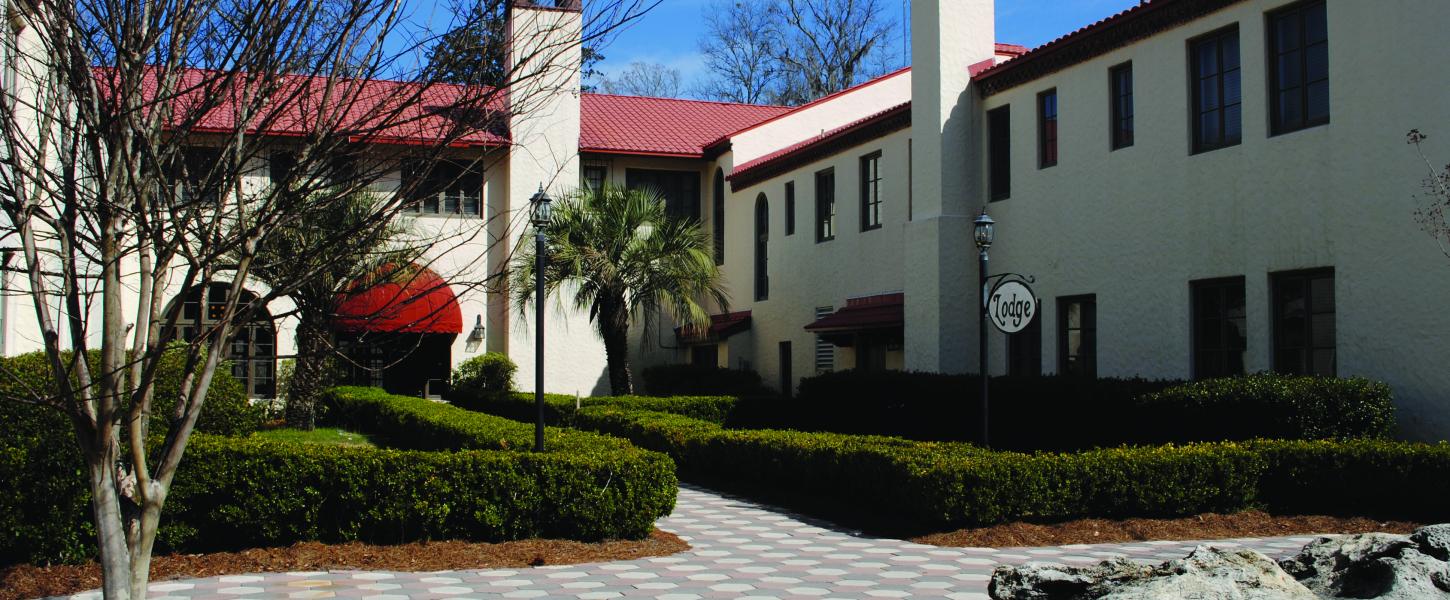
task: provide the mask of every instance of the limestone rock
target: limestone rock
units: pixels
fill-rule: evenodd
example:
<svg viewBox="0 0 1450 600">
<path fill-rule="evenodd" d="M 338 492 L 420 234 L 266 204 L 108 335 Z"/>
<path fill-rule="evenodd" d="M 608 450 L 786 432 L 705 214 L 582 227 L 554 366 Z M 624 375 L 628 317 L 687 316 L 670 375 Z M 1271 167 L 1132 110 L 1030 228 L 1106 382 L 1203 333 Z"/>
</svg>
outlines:
<svg viewBox="0 0 1450 600">
<path fill-rule="evenodd" d="M 1411 541 L 1415 542 L 1420 551 L 1442 561 L 1450 561 L 1450 523 L 1425 526 L 1412 533 L 1410 537 Z"/>
<path fill-rule="evenodd" d="M 989 587 L 990 596 L 997 600 L 1148 600 L 1167 598 L 1210 600 L 1318 600 L 1312 592 L 1287 574 L 1269 558 L 1255 551 L 1244 549 L 1225 550 L 1201 546 L 1184 559 L 1169 561 L 1153 567 L 1139 565 L 1123 559 L 1117 559 L 1089 567 L 1075 567 L 1037 563 L 1031 563 L 1017 567 L 1004 566 L 996 569 Z"/>
<path fill-rule="evenodd" d="M 1412 536 L 1374 533 L 1348 536 L 1318 538 L 1309 544 L 1297 556 L 1279 563 L 1286 571 L 1323 598 L 1360 598 L 1386 600 L 1450 600 L 1450 565 L 1435 555 L 1445 553 L 1445 526 L 1421 529 Z"/>
</svg>

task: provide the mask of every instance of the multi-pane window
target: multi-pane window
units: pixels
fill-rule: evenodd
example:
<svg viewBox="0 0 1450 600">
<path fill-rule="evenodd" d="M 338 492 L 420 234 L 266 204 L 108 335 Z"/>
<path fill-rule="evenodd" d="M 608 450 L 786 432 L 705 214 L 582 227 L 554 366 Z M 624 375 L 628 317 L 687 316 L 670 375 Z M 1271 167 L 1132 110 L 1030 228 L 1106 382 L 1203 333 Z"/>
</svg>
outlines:
<svg viewBox="0 0 1450 600">
<path fill-rule="evenodd" d="M 258 309 L 247 322 L 235 328 L 235 336 L 227 351 L 226 360 L 230 362 L 233 375 L 253 398 L 269 398 L 276 395 L 275 373 L 276 357 L 276 331 L 270 316 L 264 309 Z M 167 332 L 168 339 L 190 342 L 208 334 L 226 317 L 227 299 L 231 283 L 213 283 L 192 287 L 178 299 L 182 304 L 181 316 L 176 320 L 175 327 Z M 238 306 L 243 307 L 257 300 L 257 296 L 243 290 Z"/>
<path fill-rule="evenodd" d="M 1199 281 L 1191 283 L 1193 363 L 1193 376 L 1202 379 L 1241 375 L 1245 373 L 1244 356 L 1247 339 L 1246 334 L 1245 285 L 1243 277 Z"/>
<path fill-rule="evenodd" d="M 1003 106 L 987 112 L 988 130 L 988 150 L 989 196 L 993 202 L 1009 198 L 1011 193 L 1011 161 L 1010 106 Z"/>
<path fill-rule="evenodd" d="M 1037 309 L 1031 322 L 1022 331 L 1007 335 L 1008 374 L 1016 376 L 1037 376 L 1042 374 L 1042 335 L 1039 300 Z"/>
<path fill-rule="evenodd" d="M 860 158 L 860 169 L 861 231 L 880 228 L 882 224 L 880 186 L 881 181 L 880 166 L 882 153 L 877 151 Z"/>
<path fill-rule="evenodd" d="M 1332 269 L 1315 270 L 1274 274 L 1272 278 L 1273 294 L 1273 320 L 1274 369 L 1280 373 L 1331 376 L 1336 375 L 1336 334 L 1334 273 Z"/>
<path fill-rule="evenodd" d="M 482 216 L 483 172 L 477 165 L 446 161 L 435 164 L 430 168 L 420 168 L 417 173 L 425 178 L 414 185 L 412 191 L 414 195 L 409 211 L 416 214 L 459 215 L 478 217 Z"/>
<path fill-rule="evenodd" d="M 180 198 L 183 203 L 190 203 L 196 201 L 216 203 L 220 198 L 218 178 L 213 176 L 217 164 L 221 159 L 221 152 L 215 148 L 191 147 L 183 150 L 173 174 L 174 180 L 179 184 Z"/>
<path fill-rule="evenodd" d="M 626 169 L 626 188 L 632 190 L 647 190 L 657 194 L 665 200 L 667 213 L 672 218 L 689 220 L 697 223 L 701 221 L 700 200 L 701 173 L 694 171 L 677 171 L 642 169 Z"/>
<path fill-rule="evenodd" d="M 1039 168 L 1045 168 L 1055 166 L 1058 162 L 1058 103 L 1057 93 L 1055 89 L 1038 94 Z"/>
<path fill-rule="evenodd" d="M 717 168 L 714 178 L 712 189 L 713 214 L 712 223 L 714 259 L 716 265 L 723 265 L 725 258 L 725 178 L 722 169 Z"/>
<path fill-rule="evenodd" d="M 755 301 L 763 301 L 768 299 L 769 291 L 768 258 L 769 220 L 768 202 L 766 196 L 762 193 L 757 197 L 755 209 L 755 222 L 754 273 Z"/>
<path fill-rule="evenodd" d="M 587 189 L 594 190 L 601 190 L 607 181 L 607 167 L 602 165 L 584 165 L 581 170 L 581 178 Z"/>
<path fill-rule="evenodd" d="M 816 173 L 815 180 L 816 203 L 815 201 L 816 242 L 821 242 L 833 240 L 835 236 L 835 219 L 836 215 L 835 198 L 835 178 L 833 169 L 827 169 Z"/>
<path fill-rule="evenodd" d="M 1269 56 L 1271 105 L 1270 109 L 1272 133 L 1282 134 L 1326 123 L 1330 120 L 1327 24 L 1326 3 L 1322 0 L 1298 4 L 1269 16 Z"/>
<path fill-rule="evenodd" d="M 822 373 L 834 370 L 835 360 L 835 345 L 820 335 L 816 335 L 814 361 L 817 373 Z M 815 320 L 817 321 L 834 313 L 834 308 L 831 306 L 815 307 Z"/>
<path fill-rule="evenodd" d="M 1133 71 L 1131 62 L 1114 67 L 1109 72 L 1111 101 L 1111 148 L 1115 150 L 1134 145 Z"/>
<path fill-rule="evenodd" d="M 787 181 L 785 185 L 784 218 L 784 235 L 787 236 L 793 235 L 795 230 L 796 209 L 795 196 L 795 185 L 793 181 Z"/>
<path fill-rule="evenodd" d="M 1094 295 L 1063 297 L 1058 299 L 1058 338 L 1059 374 L 1072 376 L 1095 377 L 1097 373 L 1096 354 L 1096 304 Z"/>
<path fill-rule="evenodd" d="M 1193 41 L 1190 48 L 1193 103 L 1193 147 L 1195 152 L 1202 152 L 1239 144 L 1241 140 L 1241 81 L 1238 28 L 1234 26 L 1208 35 Z"/>
</svg>

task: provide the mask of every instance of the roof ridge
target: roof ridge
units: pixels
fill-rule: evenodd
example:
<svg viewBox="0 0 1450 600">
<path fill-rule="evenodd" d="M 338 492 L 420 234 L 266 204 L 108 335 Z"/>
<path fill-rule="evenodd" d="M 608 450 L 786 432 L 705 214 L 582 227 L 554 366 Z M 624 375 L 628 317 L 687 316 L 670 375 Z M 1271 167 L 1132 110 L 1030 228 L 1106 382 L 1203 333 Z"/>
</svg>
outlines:
<svg viewBox="0 0 1450 600">
<path fill-rule="evenodd" d="M 661 96 L 650 96 L 630 94 L 617 94 L 594 92 L 584 92 L 582 96 L 588 96 L 653 100 L 658 100 L 730 106 L 737 106 L 755 108 L 786 109 L 794 109 L 790 106 L 774 104 L 756 104 L 740 102 L 665 97 Z"/>
</svg>

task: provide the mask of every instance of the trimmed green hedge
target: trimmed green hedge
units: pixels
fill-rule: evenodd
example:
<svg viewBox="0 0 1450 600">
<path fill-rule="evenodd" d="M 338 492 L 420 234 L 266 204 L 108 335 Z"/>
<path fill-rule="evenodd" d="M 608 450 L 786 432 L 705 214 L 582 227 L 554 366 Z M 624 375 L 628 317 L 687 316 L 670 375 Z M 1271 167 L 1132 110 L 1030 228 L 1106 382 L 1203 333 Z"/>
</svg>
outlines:
<svg viewBox="0 0 1450 600">
<path fill-rule="evenodd" d="M 676 414 L 724 425 L 737 411 L 738 406 L 749 401 L 726 396 L 687 396 L 667 397 L 621 396 L 617 397 L 590 397 L 577 399 L 581 407 L 607 406 L 630 410 L 652 411 Z M 536 419 L 535 395 L 526 393 L 514 393 L 507 396 L 474 398 L 458 405 L 462 407 L 527 423 Z M 572 396 L 545 394 L 545 422 L 550 425 L 573 426 L 576 409 L 576 398 Z"/>
<path fill-rule="evenodd" d="M 328 407 L 328 423 L 373 435 L 390 447 L 418 450 L 448 450 L 465 449 L 531 451 L 534 443 L 534 429 L 531 424 L 468 410 L 447 404 L 409 396 L 392 395 L 378 388 L 358 387 L 338 387 L 323 394 L 322 402 Z M 549 427 L 545 433 L 545 449 L 551 452 L 573 452 L 630 448 L 630 443 L 619 439 L 590 433 Z"/>
<path fill-rule="evenodd" d="M 671 513 L 678 484 L 671 460 L 662 454 L 630 448 L 540 454 L 492 451 L 431 452 L 282 443 L 261 440 L 200 436 L 194 440 L 178 475 L 163 518 L 165 550 L 191 552 L 282 545 L 308 540 L 389 543 L 434 539 L 497 541 L 533 538 L 564 538 L 588 541 L 646 537 L 657 519 Z"/>
<path fill-rule="evenodd" d="M 724 368 L 683 364 L 650 366 L 642 371 L 643 388 L 646 394 L 657 397 L 710 395 L 715 396 L 774 396 L 778 394 L 764 385 L 759 374 L 753 370 Z"/>
<path fill-rule="evenodd" d="M 1189 383 L 1135 379 L 1088 379 L 1058 376 L 1032 377 L 996 377 L 991 380 L 990 422 L 994 447 L 1023 451 L 1070 450 L 1125 445 L 1259 439 L 1386 438 L 1394 429 L 1393 399 L 1389 386 L 1367 380 L 1257 374 L 1248 376 Z M 914 439 L 974 441 L 980 430 L 980 379 L 976 376 L 902 372 L 871 373 L 844 370 L 802 380 L 798 397 L 781 405 L 769 426 L 849 433 L 897 435 Z"/>
<path fill-rule="evenodd" d="M 95 544 L 83 461 L 69 417 L 54 409 L 0 400 L 0 481 L 11 482 L 10 493 L 0 493 L 0 565 L 21 562 L 77 562 L 90 558 Z M 262 418 L 261 410 L 249 403 L 243 388 L 224 364 L 215 374 L 195 430 L 199 432 L 242 436 L 258 429 Z M 0 358 L 0 397 L 27 398 L 39 393 L 57 394 L 54 375 L 43 352 Z M 163 355 L 157 378 L 151 425 L 153 436 L 165 432 L 179 392 L 183 352 L 172 350 Z M 91 365 L 99 365 L 99 353 L 93 353 Z"/>
<path fill-rule="evenodd" d="M 1085 517 L 1181 516 L 1208 511 L 1224 512 L 1259 507 L 1275 510 L 1337 513 L 1434 520 L 1450 518 L 1450 506 L 1438 501 L 1450 493 L 1450 445 L 1428 445 L 1381 441 L 1332 442 L 1264 441 L 1112 448 L 1070 453 L 1023 453 L 986 451 L 968 444 L 951 442 L 915 442 L 897 438 L 772 430 L 730 430 L 709 422 L 676 415 L 599 406 L 581 409 L 575 416 L 576 426 L 630 439 L 640 446 L 664 452 L 675 458 L 683 478 L 729 488 L 794 495 L 886 519 L 894 525 L 929 531 L 1026 519 L 1048 521 Z M 1370 493 L 1345 494 L 1334 489 L 1360 478 L 1377 483 L 1377 501 L 1365 502 Z M 1415 494 L 1423 500 L 1401 502 L 1402 494 Z"/>
</svg>

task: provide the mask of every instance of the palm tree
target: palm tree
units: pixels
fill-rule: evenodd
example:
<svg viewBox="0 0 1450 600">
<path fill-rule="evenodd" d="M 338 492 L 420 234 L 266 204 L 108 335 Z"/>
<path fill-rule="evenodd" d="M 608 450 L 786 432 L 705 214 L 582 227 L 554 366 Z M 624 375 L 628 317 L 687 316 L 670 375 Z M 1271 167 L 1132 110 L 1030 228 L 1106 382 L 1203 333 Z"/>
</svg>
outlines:
<svg viewBox="0 0 1450 600">
<path fill-rule="evenodd" d="M 272 235 L 267 246 L 258 249 L 252 272 L 259 281 L 304 281 L 289 297 L 295 303 L 298 322 L 295 335 L 297 352 L 292 374 L 287 383 L 286 397 L 285 420 L 290 427 L 312 430 L 315 423 L 315 401 L 335 376 L 337 351 L 333 342 L 333 319 L 344 291 L 364 280 L 370 280 L 383 265 L 407 264 L 411 251 L 405 249 L 405 242 L 411 235 L 411 220 L 378 220 L 376 204 L 387 201 L 366 189 L 349 194 L 342 202 L 330 203 L 322 210 L 308 212 Z"/>
<path fill-rule="evenodd" d="M 715 264 L 710 243 L 697 221 L 669 217 L 663 197 L 654 191 L 605 186 L 582 189 L 557 203 L 547 226 L 548 253 L 544 274 L 546 296 L 567 290 L 576 309 L 587 310 L 605 345 L 612 394 L 625 395 L 634 392 L 629 369 L 628 336 L 632 318 L 642 318 L 647 331 L 663 307 L 682 325 L 699 327 L 709 323 L 709 314 L 700 300 L 708 298 L 723 309 L 729 305 L 720 270 Z M 524 309 L 534 300 L 534 245 L 525 243 L 514 261 L 512 285 L 518 305 Z"/>
</svg>

